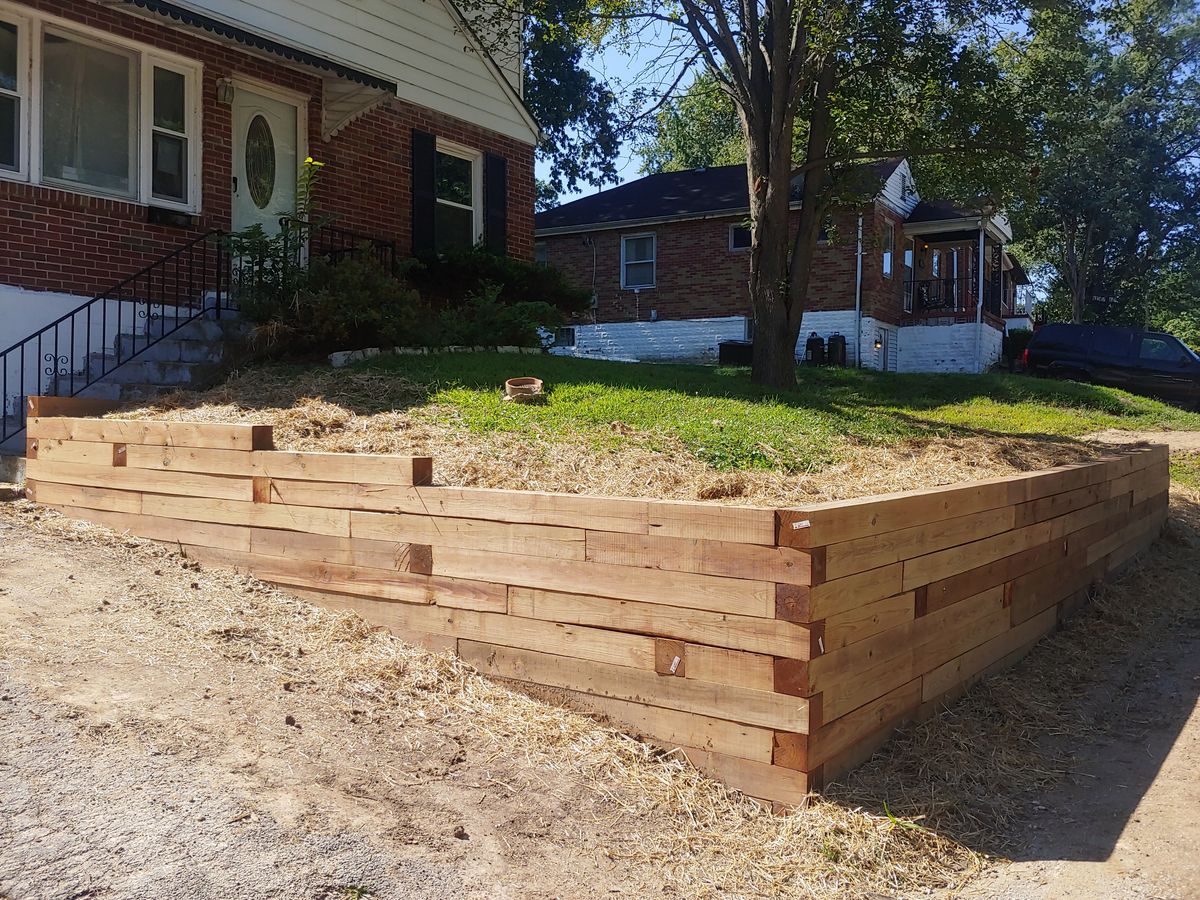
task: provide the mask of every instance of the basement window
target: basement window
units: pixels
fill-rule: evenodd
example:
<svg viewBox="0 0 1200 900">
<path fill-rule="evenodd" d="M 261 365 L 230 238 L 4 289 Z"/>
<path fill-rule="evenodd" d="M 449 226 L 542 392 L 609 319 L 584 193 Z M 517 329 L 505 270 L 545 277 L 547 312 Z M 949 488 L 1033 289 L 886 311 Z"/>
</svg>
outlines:
<svg viewBox="0 0 1200 900">
<path fill-rule="evenodd" d="M 731 225 L 729 235 L 729 248 L 732 251 L 747 250 L 751 248 L 751 230 L 749 226 L 735 225 Z"/>
</svg>

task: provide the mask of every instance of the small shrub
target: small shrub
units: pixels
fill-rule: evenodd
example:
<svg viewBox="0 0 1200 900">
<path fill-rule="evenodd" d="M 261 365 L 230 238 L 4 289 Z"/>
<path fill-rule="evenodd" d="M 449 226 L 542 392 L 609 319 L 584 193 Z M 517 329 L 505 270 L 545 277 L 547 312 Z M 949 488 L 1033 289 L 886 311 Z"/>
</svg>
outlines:
<svg viewBox="0 0 1200 900">
<path fill-rule="evenodd" d="M 375 346 L 390 346 L 428 343 L 432 335 L 430 316 L 419 295 L 387 271 L 368 253 L 364 252 L 333 263 L 322 258 L 313 259 L 307 267 L 294 272 L 285 292 L 273 280 L 268 289 L 254 289 L 238 294 L 243 315 L 266 328 L 260 330 L 272 335 L 274 344 L 295 353 Z"/>
<path fill-rule="evenodd" d="M 540 343 L 539 328 L 555 328 L 563 322 L 563 314 L 554 305 L 540 301 L 505 303 L 500 298 L 501 289 L 498 285 L 484 285 L 480 293 L 468 297 L 462 305 L 443 311 L 438 318 L 437 343 L 444 345 L 487 346 L 536 346 Z"/>
<path fill-rule="evenodd" d="M 572 286 L 559 271 L 550 267 L 495 254 L 481 248 L 449 251 L 439 256 L 420 258 L 420 266 L 409 272 L 409 281 L 431 305 L 438 309 L 453 309 L 481 296 L 491 288 L 495 288 L 496 300 L 503 305 L 542 303 L 566 313 L 579 312 L 588 309 L 590 297 L 587 291 Z"/>
<path fill-rule="evenodd" d="M 1004 347 L 1005 357 L 1010 361 L 1019 360 L 1032 339 L 1034 332 L 1029 329 L 1018 328 L 1009 330 L 1005 338 Z"/>
</svg>

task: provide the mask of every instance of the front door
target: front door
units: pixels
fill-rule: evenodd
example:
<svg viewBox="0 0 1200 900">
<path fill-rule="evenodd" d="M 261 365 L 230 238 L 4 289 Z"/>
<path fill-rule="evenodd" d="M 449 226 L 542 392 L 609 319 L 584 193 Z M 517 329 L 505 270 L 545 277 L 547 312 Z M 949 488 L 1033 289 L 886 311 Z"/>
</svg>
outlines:
<svg viewBox="0 0 1200 900">
<path fill-rule="evenodd" d="M 271 235 L 278 233 L 280 218 L 296 211 L 296 183 L 299 170 L 298 125 L 299 113 L 297 105 L 263 95 L 239 86 L 235 91 L 232 111 L 233 129 L 233 179 L 232 230 L 239 231 L 257 224 Z"/>
</svg>

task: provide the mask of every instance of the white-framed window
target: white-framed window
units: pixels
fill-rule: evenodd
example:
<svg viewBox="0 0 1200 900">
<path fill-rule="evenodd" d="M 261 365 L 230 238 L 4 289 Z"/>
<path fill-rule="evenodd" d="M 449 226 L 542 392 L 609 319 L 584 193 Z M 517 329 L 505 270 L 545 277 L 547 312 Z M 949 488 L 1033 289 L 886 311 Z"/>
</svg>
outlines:
<svg viewBox="0 0 1200 900">
<path fill-rule="evenodd" d="M 746 225 L 732 224 L 729 229 L 729 247 L 730 251 L 738 251 L 751 249 L 751 231 L 750 227 Z"/>
<path fill-rule="evenodd" d="M 9 15 L 0 9 L 0 172 L 22 175 L 28 170 L 23 138 L 28 131 L 29 86 L 28 45 L 29 26 L 24 19 Z"/>
<path fill-rule="evenodd" d="M 886 222 L 883 229 L 882 264 L 884 277 L 891 278 L 893 275 L 895 248 L 895 225 L 891 222 Z"/>
<path fill-rule="evenodd" d="M 45 15 L 18 17 L 0 2 L 0 175 L 80 193 L 107 196 L 194 212 L 200 207 L 200 182 L 201 68 L 199 64 L 81 25 Z"/>
<path fill-rule="evenodd" d="M 537 241 L 534 246 L 534 260 L 536 264 L 545 266 L 549 264 L 548 253 L 548 243 L 545 241 Z"/>
<path fill-rule="evenodd" d="M 439 139 L 436 146 L 435 159 L 435 196 L 434 247 L 438 253 L 455 248 L 469 249 L 481 241 L 483 230 L 482 201 L 482 155 L 477 151 Z"/>
<path fill-rule="evenodd" d="M 623 235 L 621 239 L 621 288 L 626 289 L 654 288 L 656 282 L 656 234 L 652 232 L 636 234 Z"/>
</svg>

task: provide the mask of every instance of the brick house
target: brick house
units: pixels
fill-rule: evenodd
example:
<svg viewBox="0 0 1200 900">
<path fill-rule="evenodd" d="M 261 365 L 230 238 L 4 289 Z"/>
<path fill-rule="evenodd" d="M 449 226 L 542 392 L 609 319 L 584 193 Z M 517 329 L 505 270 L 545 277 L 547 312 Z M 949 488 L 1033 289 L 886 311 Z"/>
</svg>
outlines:
<svg viewBox="0 0 1200 900">
<path fill-rule="evenodd" d="M 393 243 L 400 256 L 480 241 L 517 257 L 532 258 L 535 122 L 523 104 L 519 59 L 500 64 L 485 52 L 450 0 L 329 0 L 325 2 L 226 0 L 0 0 L 0 352 L 208 230 L 238 230 L 258 222 L 270 232 L 295 204 L 296 173 L 307 155 L 324 163 L 313 205 L 325 222 L 355 234 Z M 11 407 L 17 393 L 10 383 L 2 399 Z M 6 377 L 14 382 L 20 371 L 10 359 Z"/>
<path fill-rule="evenodd" d="M 1012 237 L 1006 218 L 920 199 L 907 161 L 894 159 L 859 167 L 845 176 L 845 195 L 870 198 L 834 208 L 820 239 L 797 354 L 813 331 L 826 339 L 837 332 L 847 338 L 848 364 L 895 371 L 982 371 L 999 357 L 1006 316 L 1017 313 L 1017 286 L 1028 281 L 1005 247 Z M 570 355 L 651 360 L 713 360 L 719 341 L 750 338 L 748 193 L 744 166 L 730 166 L 656 174 L 571 202 L 536 216 L 536 256 L 593 293 L 592 313 L 563 331 L 555 352 Z"/>
</svg>

